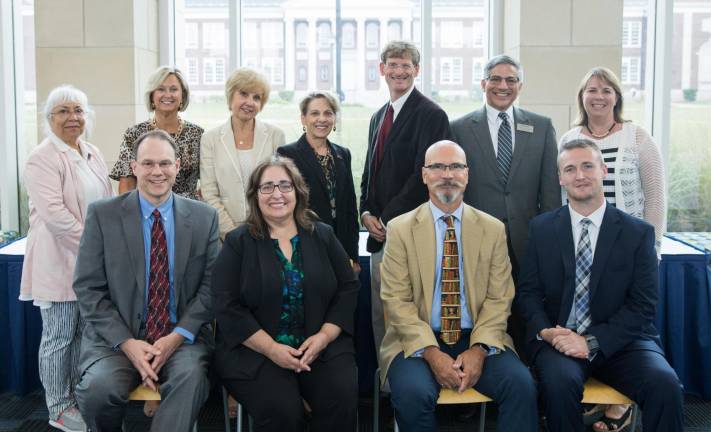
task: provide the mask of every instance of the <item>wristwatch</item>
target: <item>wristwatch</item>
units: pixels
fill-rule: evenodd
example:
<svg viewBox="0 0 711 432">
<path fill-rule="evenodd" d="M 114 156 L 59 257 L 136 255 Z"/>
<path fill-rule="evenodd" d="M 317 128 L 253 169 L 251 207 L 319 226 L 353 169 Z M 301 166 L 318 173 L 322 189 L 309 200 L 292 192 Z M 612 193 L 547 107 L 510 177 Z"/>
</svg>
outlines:
<svg viewBox="0 0 711 432">
<path fill-rule="evenodd" d="M 584 336 L 589 350 L 588 360 L 592 360 L 592 358 L 596 355 L 599 350 L 599 344 L 597 338 L 593 335 L 589 334 Z"/>
</svg>

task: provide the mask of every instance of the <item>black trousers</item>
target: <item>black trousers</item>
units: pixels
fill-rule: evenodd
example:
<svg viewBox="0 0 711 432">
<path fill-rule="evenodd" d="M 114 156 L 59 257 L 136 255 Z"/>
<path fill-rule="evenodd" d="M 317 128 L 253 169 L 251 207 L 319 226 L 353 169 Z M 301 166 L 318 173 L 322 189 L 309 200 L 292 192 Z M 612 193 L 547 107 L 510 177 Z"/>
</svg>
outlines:
<svg viewBox="0 0 711 432">
<path fill-rule="evenodd" d="M 284 369 L 267 359 L 260 369 L 255 380 L 222 380 L 227 390 L 246 410 L 254 419 L 254 432 L 274 432 L 303 431 L 306 421 L 305 411 L 302 399 L 308 403 L 312 411 L 310 430 L 314 432 L 347 431 L 356 431 L 357 420 L 358 391 L 355 358 L 352 353 L 345 353 L 325 361 L 317 358 L 311 365 L 311 372 L 296 373 L 290 370 Z"/>
</svg>

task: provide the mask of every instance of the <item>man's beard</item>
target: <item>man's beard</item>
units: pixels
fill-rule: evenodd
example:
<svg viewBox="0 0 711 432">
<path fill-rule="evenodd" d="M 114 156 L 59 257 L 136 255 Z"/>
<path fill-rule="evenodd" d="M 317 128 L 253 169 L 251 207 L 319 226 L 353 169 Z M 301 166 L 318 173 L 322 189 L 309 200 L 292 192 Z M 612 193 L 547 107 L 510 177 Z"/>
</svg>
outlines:
<svg viewBox="0 0 711 432">
<path fill-rule="evenodd" d="M 443 180 L 435 185 L 435 194 L 440 201 L 445 204 L 450 204 L 458 199 L 462 194 L 464 187 L 462 183 L 456 181 L 450 180 Z M 445 192 L 438 189 L 443 186 L 453 186 L 458 189 L 450 189 Z"/>
</svg>

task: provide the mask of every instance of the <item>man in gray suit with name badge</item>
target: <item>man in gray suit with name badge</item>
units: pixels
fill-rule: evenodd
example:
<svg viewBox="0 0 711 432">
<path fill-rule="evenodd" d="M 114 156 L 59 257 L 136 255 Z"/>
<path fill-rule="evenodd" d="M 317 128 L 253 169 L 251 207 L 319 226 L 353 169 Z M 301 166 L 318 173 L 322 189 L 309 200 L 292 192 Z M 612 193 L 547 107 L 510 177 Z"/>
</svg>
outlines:
<svg viewBox="0 0 711 432">
<path fill-rule="evenodd" d="M 212 266 L 218 254 L 218 217 L 214 209 L 202 203 L 173 194 L 172 189 L 180 164 L 173 139 L 163 131 L 155 130 L 142 135 L 135 144 L 132 168 L 137 180 L 137 190 L 89 206 L 74 275 L 74 287 L 82 316 L 86 323 L 81 344 L 80 367 L 81 378 L 76 390 L 78 405 L 87 425 L 94 431 L 120 431 L 129 394 L 138 384 L 160 391 L 162 402 L 152 421 L 151 431 L 190 431 L 209 393 L 207 370 L 213 343 L 210 322 L 212 318 L 209 290 Z"/>
<path fill-rule="evenodd" d="M 480 83 L 486 97 L 485 106 L 452 122 L 451 129 L 453 140 L 462 146 L 466 153 L 470 180 L 465 192 L 464 202 L 501 220 L 505 225 L 514 282 L 518 280 L 519 267 L 524 256 L 529 222 L 536 215 L 561 207 L 561 193 L 557 175 L 557 146 L 554 128 L 549 118 L 513 106 L 522 87 L 523 71 L 518 62 L 506 55 L 500 55 L 489 60 L 484 69 L 484 78 Z M 513 328 L 508 328 L 520 353 L 523 327 L 517 323 L 517 317 L 512 316 Z"/>
</svg>

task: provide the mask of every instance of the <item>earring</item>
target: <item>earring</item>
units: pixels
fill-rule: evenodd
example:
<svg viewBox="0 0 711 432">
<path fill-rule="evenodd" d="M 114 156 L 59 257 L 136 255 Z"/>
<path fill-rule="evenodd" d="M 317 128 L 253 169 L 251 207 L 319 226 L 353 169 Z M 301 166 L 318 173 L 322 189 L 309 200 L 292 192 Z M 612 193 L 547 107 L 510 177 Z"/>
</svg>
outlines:
<svg viewBox="0 0 711 432">
<path fill-rule="evenodd" d="M 333 131 L 334 133 L 337 129 L 335 125 L 334 124 Z"/>
<path fill-rule="evenodd" d="M 303 126 L 302 127 L 303 132 L 306 132 L 306 128 L 307 127 Z"/>
<path fill-rule="evenodd" d="M 151 102 L 150 104 L 151 110 L 155 110 L 155 106 L 154 102 Z"/>
</svg>

